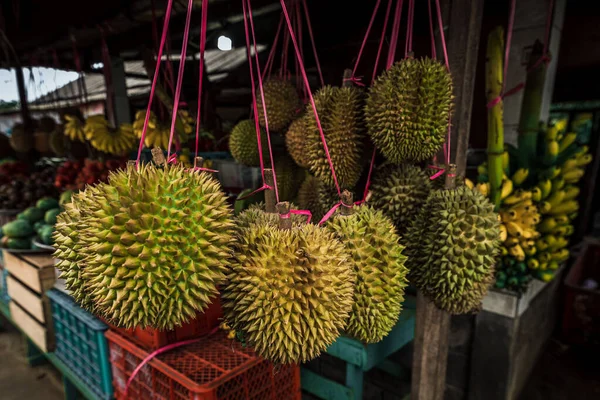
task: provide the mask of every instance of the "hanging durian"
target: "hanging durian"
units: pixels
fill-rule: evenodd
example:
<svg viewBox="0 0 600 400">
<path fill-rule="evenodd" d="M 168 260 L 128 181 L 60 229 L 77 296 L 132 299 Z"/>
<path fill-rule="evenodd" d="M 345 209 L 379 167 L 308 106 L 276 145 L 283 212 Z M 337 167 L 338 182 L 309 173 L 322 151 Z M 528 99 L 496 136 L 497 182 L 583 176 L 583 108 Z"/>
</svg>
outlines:
<svg viewBox="0 0 600 400">
<path fill-rule="evenodd" d="M 493 210 L 493 205 L 480 192 L 462 186 L 456 189 L 432 191 L 423 207 L 404 237 L 410 281 L 439 308 L 453 314 L 461 314 L 479 310 L 483 298 L 494 279 L 495 256 L 499 253 L 500 241 L 499 217 Z"/>
<path fill-rule="evenodd" d="M 285 154 L 281 154 L 275 155 L 274 154 L 275 164 L 274 168 L 275 170 L 280 201 L 290 201 L 295 198 L 299 188 L 303 181 L 306 175 L 305 171 L 298 167 L 290 157 Z"/>
<path fill-rule="evenodd" d="M 307 132 L 306 121 L 304 117 L 300 117 L 292 122 L 286 134 L 286 146 L 290 155 L 299 166 L 303 168 L 309 168 L 306 157 L 306 140 Z"/>
<path fill-rule="evenodd" d="M 284 130 L 293 119 L 297 112 L 300 106 L 300 100 L 296 90 L 292 84 L 284 80 L 276 79 L 269 79 L 263 83 L 263 89 L 269 128 L 270 132 L 279 132 Z M 256 96 L 259 122 L 262 127 L 266 127 L 264 115 L 263 103 L 260 90 L 256 90 Z"/>
<path fill-rule="evenodd" d="M 195 317 L 196 313 L 204 310 L 218 293 L 217 287 L 224 279 L 225 267 L 231 254 L 233 235 L 232 212 L 217 181 L 205 172 L 193 172 L 179 165 L 168 165 L 163 168 L 147 165 L 110 172 L 109 182 L 90 186 L 83 192 L 73 196 L 72 204 L 66 208 L 78 212 L 80 222 L 74 225 L 69 223 L 69 218 L 74 219 L 68 210 L 58 215 L 57 221 L 62 228 L 54 237 L 57 249 L 57 259 L 76 250 L 75 246 L 85 249 L 84 259 L 78 262 L 75 276 L 73 263 L 60 264 L 64 274 L 73 280 L 67 282 L 67 289 L 78 294 L 79 299 L 89 298 L 93 303 L 92 310 L 119 327 L 150 327 L 160 329 L 171 329 Z M 73 240 L 74 229 L 78 229 L 77 240 Z"/>
<path fill-rule="evenodd" d="M 331 344 L 344 329 L 352 307 L 355 276 L 347 257 L 345 248 L 332 233 L 321 227 L 311 224 L 307 224 L 284 231 L 268 221 L 239 230 L 235 256 L 230 265 L 227 282 L 222 289 L 222 302 L 226 323 L 249 345 L 261 356 L 273 362 L 283 364 L 304 362 L 315 358 Z"/>
<path fill-rule="evenodd" d="M 319 199 L 319 192 L 321 184 L 318 178 L 311 175 L 308 175 L 300 187 L 297 198 L 298 206 L 302 209 L 311 211 L 313 220 L 318 223 L 327 210 L 324 210 Z"/>
<path fill-rule="evenodd" d="M 376 146 L 390 162 L 398 164 L 405 162 L 418 162 L 432 158 L 440 148 L 445 140 L 452 106 L 452 79 L 446 67 L 438 61 L 428 58 L 418 59 L 406 58 L 396 63 L 379 77 L 370 89 L 366 103 L 365 114 L 368 133 Z"/>
<path fill-rule="evenodd" d="M 237 162 L 249 166 L 260 166 L 260 156 L 258 152 L 258 145 L 255 122 L 251 120 L 243 120 L 234 127 L 229 138 L 229 147 L 232 155 Z M 261 136 L 262 154 L 265 166 L 270 166 L 270 157 L 268 149 L 268 144 L 266 132 L 261 128 Z"/>
<path fill-rule="evenodd" d="M 362 123 L 362 91 L 355 87 L 347 87 L 337 88 L 329 86 L 325 86 L 316 93 L 314 98 L 319 117 L 330 155 L 340 187 L 345 188 L 353 187 L 360 177 L 363 165 L 362 154 L 364 133 Z M 307 129 L 305 158 L 311 172 L 325 184 L 329 186 L 334 186 L 333 177 L 313 111 L 309 104 L 304 118 Z"/>
<path fill-rule="evenodd" d="M 402 252 L 404 248 L 399 242 L 399 238 L 391 220 L 378 211 L 365 205 L 352 208 L 349 215 L 338 214 L 333 218 L 328 220 L 326 227 L 332 231 L 346 247 L 357 275 L 357 281 L 354 294 L 354 303 L 346 331 L 350 335 L 366 343 L 375 343 L 381 341 L 394 327 L 401 311 L 404 298 L 404 289 L 407 284 L 406 276 L 408 271 L 404 264 L 406 259 Z"/>
<path fill-rule="evenodd" d="M 399 166 L 389 165 L 377 170 L 374 175 L 372 183 L 370 187 L 371 195 L 369 202 L 373 207 L 380 210 L 394 222 L 400 234 L 405 232 L 427 199 L 432 185 L 427 172 L 416 166 L 410 165 L 401 165 Z"/>
</svg>

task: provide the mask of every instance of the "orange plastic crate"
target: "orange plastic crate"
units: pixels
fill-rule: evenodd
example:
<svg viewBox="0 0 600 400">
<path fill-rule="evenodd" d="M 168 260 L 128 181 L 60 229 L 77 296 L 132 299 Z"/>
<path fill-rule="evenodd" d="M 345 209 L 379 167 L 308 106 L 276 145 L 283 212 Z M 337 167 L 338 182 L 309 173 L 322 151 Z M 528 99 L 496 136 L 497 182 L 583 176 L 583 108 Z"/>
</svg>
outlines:
<svg viewBox="0 0 600 400">
<path fill-rule="evenodd" d="M 167 330 L 163 331 L 151 328 L 134 328 L 130 329 L 118 328 L 111 324 L 107 323 L 110 327 L 129 339 L 141 347 L 148 350 L 155 350 L 169 344 L 185 340 L 197 338 L 203 335 L 207 334 L 219 325 L 222 314 L 222 310 L 219 298 L 217 296 L 205 311 L 196 315 L 195 319 L 172 330 Z"/>
<path fill-rule="evenodd" d="M 238 342 L 228 339 L 222 331 L 204 338 L 195 343 L 171 350 L 155 357 L 142 368 L 129 387 L 128 396 L 124 397 L 126 383 L 132 372 L 148 353 L 115 332 L 107 331 L 115 394 L 117 400 L 153 399 L 158 400 L 240 400 L 244 399 L 265 400 L 301 400 L 299 365 L 290 365 L 275 367 L 271 363 L 257 356 L 251 349 L 242 347 Z"/>
</svg>

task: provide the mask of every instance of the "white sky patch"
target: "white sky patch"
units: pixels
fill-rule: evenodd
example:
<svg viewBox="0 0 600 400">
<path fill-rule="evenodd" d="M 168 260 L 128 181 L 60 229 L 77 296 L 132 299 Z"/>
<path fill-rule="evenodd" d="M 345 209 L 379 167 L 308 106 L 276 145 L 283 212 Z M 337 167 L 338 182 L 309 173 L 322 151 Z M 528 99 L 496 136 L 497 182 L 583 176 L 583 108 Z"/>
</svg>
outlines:
<svg viewBox="0 0 600 400">
<path fill-rule="evenodd" d="M 78 73 L 73 71 L 58 70 L 51 68 L 41 68 L 35 67 L 31 70 L 25 67 L 23 70 L 28 100 L 30 102 L 75 80 L 78 78 Z M 16 79 L 16 75 L 14 70 L 0 69 L 0 100 L 8 102 L 12 101 L 19 100 Z M 33 78 L 31 72 L 31 71 L 33 71 Z"/>
</svg>

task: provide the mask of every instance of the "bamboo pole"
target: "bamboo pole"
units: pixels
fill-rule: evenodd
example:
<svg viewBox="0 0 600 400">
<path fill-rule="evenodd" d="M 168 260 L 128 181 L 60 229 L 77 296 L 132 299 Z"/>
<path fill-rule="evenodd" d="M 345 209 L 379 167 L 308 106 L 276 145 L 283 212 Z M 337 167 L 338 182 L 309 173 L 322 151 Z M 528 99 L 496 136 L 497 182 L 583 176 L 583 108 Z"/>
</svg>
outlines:
<svg viewBox="0 0 600 400">
<path fill-rule="evenodd" d="M 274 189 L 266 189 L 265 192 L 265 211 L 269 213 L 276 213 L 276 198 Z M 274 188 L 273 170 L 269 168 L 265 168 L 264 173 L 264 183 L 272 188 Z"/>
<path fill-rule="evenodd" d="M 292 227 L 292 222 L 290 216 L 290 202 L 281 202 L 276 204 L 276 208 L 279 215 L 279 229 L 284 230 L 290 230 Z"/>
</svg>

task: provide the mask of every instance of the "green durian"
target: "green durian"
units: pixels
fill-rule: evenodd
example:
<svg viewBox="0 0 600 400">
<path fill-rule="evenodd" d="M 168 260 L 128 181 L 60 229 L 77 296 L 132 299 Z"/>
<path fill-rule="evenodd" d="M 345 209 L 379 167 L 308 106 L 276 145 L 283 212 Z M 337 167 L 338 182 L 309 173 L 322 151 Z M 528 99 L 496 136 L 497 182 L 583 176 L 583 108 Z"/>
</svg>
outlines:
<svg viewBox="0 0 600 400">
<path fill-rule="evenodd" d="M 303 168 L 310 168 L 307 162 L 306 149 L 306 138 L 307 134 L 306 117 L 301 117 L 292 122 L 287 131 L 285 141 L 288 152 L 297 165 Z"/>
<path fill-rule="evenodd" d="M 258 152 L 258 142 L 256 132 L 256 126 L 254 121 L 250 120 L 243 120 L 236 125 L 232 130 L 229 140 L 229 146 L 232 156 L 238 163 L 249 166 L 260 166 L 260 156 Z M 266 133 L 261 127 L 261 136 L 262 156 L 266 166 L 270 165 L 270 158 Z"/>
<path fill-rule="evenodd" d="M 312 215 L 312 220 L 316 223 L 318 223 L 327 210 L 324 210 L 321 204 L 319 196 L 320 187 L 322 185 L 318 178 L 311 175 L 306 177 L 299 189 L 297 197 L 298 206 L 302 209 L 311 211 Z"/>
<path fill-rule="evenodd" d="M 345 246 L 353 264 L 357 277 L 352 310 L 346 331 L 350 335 L 366 343 L 376 343 L 382 340 L 394 327 L 401 312 L 404 299 L 404 289 L 407 285 L 407 269 L 405 265 L 406 258 L 402 253 L 404 247 L 399 242 L 399 238 L 391 220 L 381 213 L 368 206 L 354 206 L 352 213 L 347 216 L 339 214 L 328 220 L 326 227 L 334 233 Z"/>
<path fill-rule="evenodd" d="M 237 216 L 235 220 L 236 230 L 236 234 L 238 234 L 244 230 L 252 227 L 257 224 L 269 224 L 277 228 L 279 221 L 279 213 L 269 213 L 265 211 L 265 205 L 263 202 L 251 205 Z M 295 226 L 300 226 L 306 223 L 307 219 L 306 216 L 295 214 L 291 214 L 292 224 Z M 290 209 L 297 209 L 299 208 L 292 203 L 290 203 Z"/>
<path fill-rule="evenodd" d="M 274 155 L 274 168 L 276 176 L 279 195 L 279 201 L 291 201 L 295 198 L 299 188 L 305 177 L 306 176 L 305 171 L 298 167 L 290 157 L 286 154 Z"/>
<path fill-rule="evenodd" d="M 255 224 L 241 231 L 234 258 L 231 262 L 226 283 L 222 288 L 222 305 L 226 322 L 246 344 L 254 348 L 258 355 L 277 364 L 288 364 L 308 361 L 318 356 L 338 337 L 345 327 L 353 302 L 353 293 L 356 277 L 347 257 L 345 247 L 326 229 L 309 223 L 287 230 L 281 230 L 267 222 Z"/>
<path fill-rule="evenodd" d="M 263 89 L 269 130 L 272 132 L 279 132 L 284 130 L 293 119 L 296 114 L 301 103 L 296 90 L 292 84 L 287 81 L 279 79 L 268 79 L 263 84 Z M 264 114 L 263 103 L 260 90 L 256 90 L 256 94 L 259 122 L 262 127 L 266 126 Z"/>
<path fill-rule="evenodd" d="M 397 164 L 405 162 L 419 162 L 432 158 L 444 143 L 448 129 L 448 125 L 452 107 L 452 79 L 445 66 L 437 60 L 426 58 L 419 59 L 405 58 L 380 75 L 370 89 L 366 102 L 365 115 L 367 131 L 374 144 L 390 162 Z"/>
<path fill-rule="evenodd" d="M 463 186 L 452 190 L 435 190 L 431 192 L 424 206 L 411 225 L 403 240 L 406 246 L 407 265 L 411 282 L 439 308 L 453 314 L 461 314 L 478 311 L 482 301 L 494 279 L 494 267 L 500 246 L 499 216 L 493 211 L 494 206 L 479 192 Z"/>
<path fill-rule="evenodd" d="M 231 254 L 234 229 L 231 209 L 217 181 L 207 173 L 191 171 L 180 165 L 168 165 L 161 169 L 149 164 L 111 172 L 107 183 L 99 183 L 74 196 L 64 212 L 58 215 L 57 231 L 55 235 L 56 257 L 64 260 L 60 267 L 69 280 L 66 288 L 77 294 L 78 299 L 89 299 L 93 311 L 119 327 L 150 327 L 158 329 L 171 329 L 195 317 L 197 313 L 206 309 L 218 292 L 217 287 L 225 278 L 226 265 Z M 76 258 L 77 264 L 65 262 L 65 254 L 76 251 L 78 246 L 83 257 Z M 78 230 L 76 241 L 72 241 L 73 230 Z"/>
<path fill-rule="evenodd" d="M 427 199 L 431 188 L 431 183 L 428 173 L 416 166 L 406 164 L 401 166 L 391 165 L 387 165 L 379 169 L 374 173 L 373 180 L 370 186 L 371 196 L 369 202 L 373 207 L 380 210 L 394 222 L 400 234 L 404 233 Z"/>
<path fill-rule="evenodd" d="M 361 90 L 355 87 L 338 87 L 325 86 L 315 94 L 314 99 L 323 131 L 339 185 L 343 190 L 354 186 L 360 177 L 363 166 L 363 149 L 364 129 L 362 121 L 363 107 L 363 94 Z M 305 144 L 306 150 L 304 156 L 311 172 L 325 184 L 332 187 L 334 182 L 332 173 L 320 135 L 312 108 L 309 104 L 304 119 L 308 128 Z"/>
</svg>

